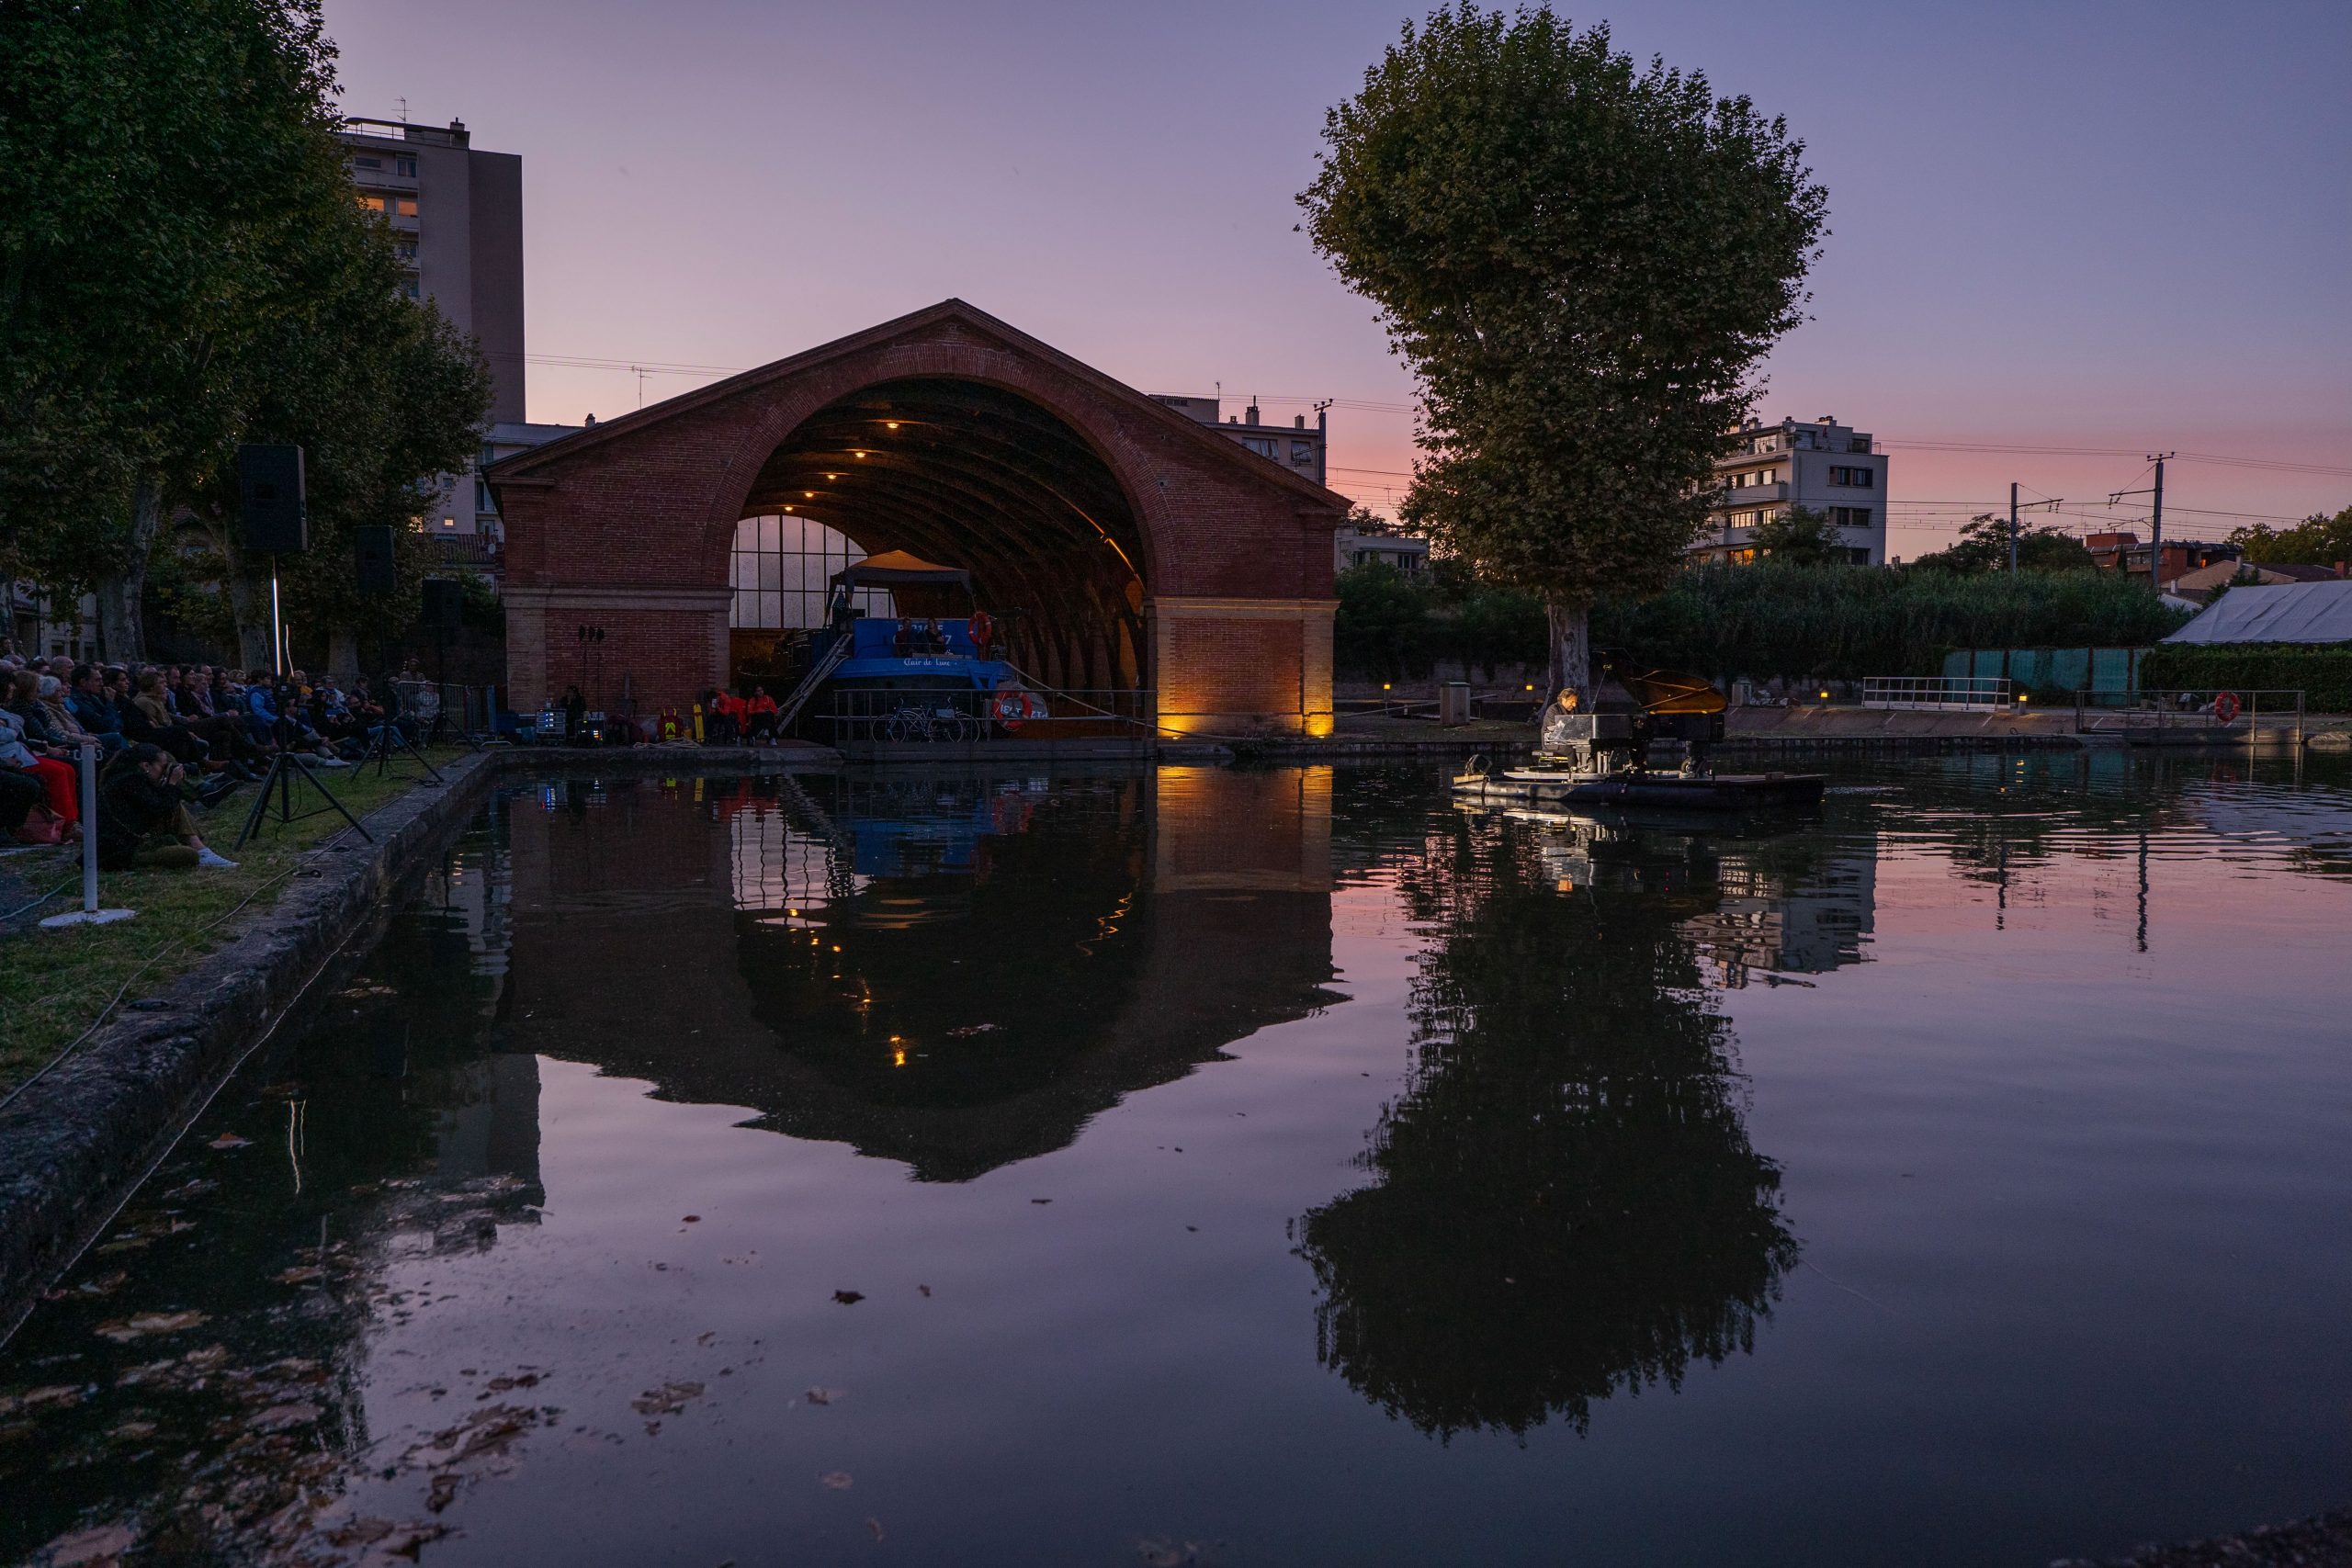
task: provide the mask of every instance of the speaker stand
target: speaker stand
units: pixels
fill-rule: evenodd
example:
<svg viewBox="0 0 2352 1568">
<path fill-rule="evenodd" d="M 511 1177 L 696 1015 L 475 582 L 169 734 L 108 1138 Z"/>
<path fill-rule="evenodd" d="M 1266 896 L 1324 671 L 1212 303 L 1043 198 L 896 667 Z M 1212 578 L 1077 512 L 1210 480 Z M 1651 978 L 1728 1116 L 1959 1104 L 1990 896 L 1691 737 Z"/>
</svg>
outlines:
<svg viewBox="0 0 2352 1568">
<path fill-rule="evenodd" d="M 282 713 L 275 728 L 279 747 L 232 848 L 241 848 L 256 834 L 266 816 L 269 815 L 274 793 L 277 802 L 275 815 L 280 827 L 333 810 L 371 844 L 376 840 L 331 792 L 309 761 L 291 750 L 292 725 Z M 299 812 L 295 808 L 296 778 L 303 779 L 327 804 Z"/>
</svg>

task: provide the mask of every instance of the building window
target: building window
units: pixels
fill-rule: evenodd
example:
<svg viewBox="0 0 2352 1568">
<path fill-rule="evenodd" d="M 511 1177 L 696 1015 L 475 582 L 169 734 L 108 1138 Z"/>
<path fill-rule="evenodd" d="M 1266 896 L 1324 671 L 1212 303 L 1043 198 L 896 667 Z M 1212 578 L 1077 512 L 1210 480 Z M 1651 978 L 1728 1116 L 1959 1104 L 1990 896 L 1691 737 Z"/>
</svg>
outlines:
<svg viewBox="0 0 2352 1568">
<path fill-rule="evenodd" d="M 494 512 L 495 508 L 491 490 L 486 481 L 478 478 L 476 481 L 477 498 L 477 512 L 484 513 Z"/>
<path fill-rule="evenodd" d="M 403 156 L 395 159 L 395 171 L 398 175 L 414 178 L 417 175 L 417 162 L 415 158 Z"/>
<path fill-rule="evenodd" d="M 380 170 L 382 166 L 380 158 L 370 156 L 355 156 L 352 161 L 353 166 L 357 169 Z"/>
<path fill-rule="evenodd" d="M 410 276 L 403 279 L 401 286 L 401 292 L 406 298 L 413 300 L 421 300 L 421 282 L 417 277 Z"/>
<path fill-rule="evenodd" d="M 1831 522 L 1838 526 L 1868 529 L 1872 525 L 1872 510 L 1868 507 L 1840 507 L 1829 508 Z"/>
<path fill-rule="evenodd" d="M 418 202 L 415 197 L 401 196 L 393 198 L 393 211 L 396 216 L 401 217 L 413 218 L 418 216 Z"/>
<path fill-rule="evenodd" d="M 1264 457 L 1272 458 L 1277 457 L 1277 443 L 1273 438 L 1259 437 L 1243 437 L 1240 444 L 1251 451 Z"/>
<path fill-rule="evenodd" d="M 1828 481 L 1831 486 L 1853 488 L 1874 488 L 1874 471 L 1870 468 L 1833 466 L 1828 468 Z"/>
<path fill-rule="evenodd" d="M 1314 446 L 1310 441 L 1295 439 L 1290 444 L 1290 456 L 1293 463 L 1298 465 L 1311 464 L 1314 457 Z"/>
<path fill-rule="evenodd" d="M 387 210 L 386 197 L 379 194 L 362 192 L 356 195 L 356 202 L 364 209 L 381 214 Z"/>
<path fill-rule="evenodd" d="M 739 629 L 780 630 L 824 626 L 832 574 L 865 558 L 865 553 L 838 532 L 808 519 L 792 514 L 766 514 L 741 519 L 737 525 L 730 559 L 730 583 L 734 590 L 729 626 Z M 859 590 L 854 603 L 861 615 L 887 616 L 896 614 L 888 590 Z"/>
</svg>

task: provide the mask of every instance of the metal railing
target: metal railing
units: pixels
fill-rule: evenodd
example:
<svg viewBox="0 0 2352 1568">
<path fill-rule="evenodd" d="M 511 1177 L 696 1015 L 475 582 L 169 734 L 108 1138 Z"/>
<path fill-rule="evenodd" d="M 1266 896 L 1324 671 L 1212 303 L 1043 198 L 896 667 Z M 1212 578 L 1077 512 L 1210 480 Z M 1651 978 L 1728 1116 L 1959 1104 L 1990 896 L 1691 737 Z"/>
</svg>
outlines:
<svg viewBox="0 0 2352 1568">
<path fill-rule="evenodd" d="M 2275 728 L 2291 728 L 2299 745 L 2305 734 L 2306 694 L 2302 689 L 2213 688 L 2210 689 L 2142 690 L 2129 693 L 2076 691 L 2075 731 L 2079 734 L 2120 733 L 2148 735 L 2174 735 L 2180 739 L 2256 739 L 2268 717 Z"/>
<path fill-rule="evenodd" d="M 1873 677 L 1864 679 L 1862 707 L 1889 710 L 1999 712 L 2008 711 L 2014 701 L 2012 683 L 2007 678 L 1938 677 Z"/>
<path fill-rule="evenodd" d="M 915 688 L 835 688 L 825 709 L 812 716 L 833 743 L 961 744 L 1007 740 L 1146 739 L 1153 734 L 1154 693 L 1134 690 L 989 692 L 966 687 L 941 686 Z"/>
</svg>

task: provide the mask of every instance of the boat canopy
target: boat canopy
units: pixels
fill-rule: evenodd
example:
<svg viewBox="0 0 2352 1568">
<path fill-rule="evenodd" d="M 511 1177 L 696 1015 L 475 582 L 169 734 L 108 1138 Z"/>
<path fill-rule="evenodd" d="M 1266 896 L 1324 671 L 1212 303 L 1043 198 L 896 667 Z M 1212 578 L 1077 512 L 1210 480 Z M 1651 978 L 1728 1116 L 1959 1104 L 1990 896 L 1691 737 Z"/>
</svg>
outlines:
<svg viewBox="0 0 2352 1568">
<path fill-rule="evenodd" d="M 962 587 L 968 592 L 972 577 L 967 570 L 926 561 L 904 550 L 892 550 L 871 556 L 831 576 L 831 582 L 862 588 L 940 587 Z"/>
</svg>

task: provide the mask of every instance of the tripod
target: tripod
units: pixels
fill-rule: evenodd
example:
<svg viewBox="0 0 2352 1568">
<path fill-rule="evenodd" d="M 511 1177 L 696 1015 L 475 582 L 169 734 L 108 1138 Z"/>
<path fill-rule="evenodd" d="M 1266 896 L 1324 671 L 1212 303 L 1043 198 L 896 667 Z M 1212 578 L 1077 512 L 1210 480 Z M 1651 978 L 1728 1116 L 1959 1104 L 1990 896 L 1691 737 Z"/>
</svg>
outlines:
<svg viewBox="0 0 2352 1568">
<path fill-rule="evenodd" d="M 242 829 L 232 848 L 241 848 L 255 834 L 270 807 L 274 787 L 277 797 L 276 819 L 283 826 L 332 809 L 372 844 L 372 837 L 330 791 L 307 759 L 291 750 L 292 722 L 281 714 L 273 728 L 279 749 L 265 776 Z M 299 775 L 327 803 L 299 813 L 294 808 L 296 780 Z"/>
<path fill-rule="evenodd" d="M 385 776 L 392 761 L 395 749 L 415 761 L 435 784 L 447 782 L 437 770 L 409 740 L 391 717 L 386 716 L 376 727 L 367 753 L 358 764 L 363 770 L 369 761 L 376 761 L 379 778 Z"/>
</svg>

